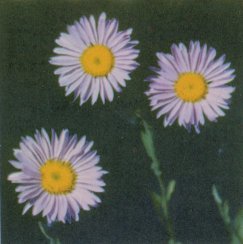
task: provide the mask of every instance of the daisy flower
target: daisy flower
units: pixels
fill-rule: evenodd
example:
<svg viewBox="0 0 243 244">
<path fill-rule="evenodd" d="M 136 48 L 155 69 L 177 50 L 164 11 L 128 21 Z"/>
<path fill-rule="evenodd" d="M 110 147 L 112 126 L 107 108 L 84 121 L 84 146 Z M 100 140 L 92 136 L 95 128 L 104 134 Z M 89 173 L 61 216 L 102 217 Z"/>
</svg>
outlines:
<svg viewBox="0 0 243 244">
<path fill-rule="evenodd" d="M 139 51 L 133 48 L 139 41 L 132 41 L 131 38 L 132 29 L 122 31 L 118 31 L 118 21 L 115 19 L 108 20 L 105 13 L 101 13 L 97 24 L 92 14 L 89 18 L 82 17 L 72 25 L 67 28 L 68 33 L 62 33 L 56 42 L 60 47 L 55 48 L 53 52 L 58 55 L 51 58 L 49 62 L 54 65 L 61 66 L 60 68 L 56 69 L 54 73 L 59 76 L 59 82 L 60 86 L 65 87 L 66 96 L 74 92 L 74 99 L 80 98 L 80 106 L 90 98 L 92 105 L 96 102 L 99 95 L 104 104 L 107 99 L 112 102 L 114 95 L 114 90 L 121 93 L 121 88 L 126 86 L 125 80 L 130 80 L 129 74 L 139 65 L 135 60 L 138 56 Z"/>
<path fill-rule="evenodd" d="M 7 179 L 20 185 L 16 188 L 16 192 L 19 192 L 18 199 L 18 203 L 26 203 L 22 213 L 24 214 L 32 207 L 32 214 L 36 215 L 42 212 L 42 217 L 46 216 L 49 223 L 56 221 L 69 222 L 73 219 L 78 221 L 80 208 L 84 210 L 90 210 L 90 207 L 95 206 L 102 201 L 92 192 L 104 192 L 103 186 L 106 185 L 101 178 L 106 172 L 101 167 L 97 166 L 99 158 L 95 151 L 90 151 L 94 142 L 87 142 L 85 136 L 78 140 L 77 135 L 70 136 L 68 130 L 62 130 L 59 138 L 53 129 L 51 139 L 43 128 L 40 132 L 36 131 L 34 138 L 27 136 L 20 141 L 20 148 L 14 150 L 15 160 L 8 161 L 20 171 L 10 174 Z"/>
<path fill-rule="evenodd" d="M 227 85 L 235 78 L 234 69 L 229 68 L 231 63 L 224 63 L 225 59 L 225 54 L 215 60 L 216 53 L 215 49 L 206 45 L 201 46 L 199 41 L 195 42 L 191 41 L 188 49 L 182 42 L 177 45 L 173 44 L 171 47 L 172 54 L 157 53 L 159 68 L 152 68 L 157 74 L 148 78 L 149 84 L 149 90 L 145 93 L 149 98 L 152 110 L 157 110 L 157 119 L 164 114 L 164 126 L 172 125 L 177 119 L 180 126 L 184 126 L 189 131 L 193 125 L 196 132 L 200 134 L 200 124 L 204 125 L 205 121 L 205 117 L 210 121 L 216 121 L 219 116 L 225 116 L 223 109 L 229 109 L 229 102 L 231 95 L 235 88 Z"/>
</svg>

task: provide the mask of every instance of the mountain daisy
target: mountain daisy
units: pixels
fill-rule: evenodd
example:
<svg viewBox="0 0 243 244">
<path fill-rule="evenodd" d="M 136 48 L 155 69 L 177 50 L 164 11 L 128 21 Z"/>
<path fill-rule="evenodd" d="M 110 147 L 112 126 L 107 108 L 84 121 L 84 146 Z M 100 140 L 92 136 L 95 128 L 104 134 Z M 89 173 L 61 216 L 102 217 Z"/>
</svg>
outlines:
<svg viewBox="0 0 243 244">
<path fill-rule="evenodd" d="M 200 46 L 200 41 L 194 42 L 191 41 L 188 50 L 182 42 L 178 45 L 173 44 L 171 48 L 172 54 L 157 53 L 159 68 L 152 68 L 157 74 L 148 78 L 149 83 L 149 89 L 146 93 L 150 100 L 150 104 L 153 110 L 157 110 L 157 119 L 164 114 L 164 126 L 172 125 L 177 118 L 180 126 L 183 126 L 189 130 L 193 125 L 197 133 L 200 133 L 199 124 L 204 125 L 205 121 L 205 117 L 211 121 L 216 121 L 219 116 L 225 116 L 223 109 L 229 109 L 229 100 L 235 88 L 227 85 L 235 78 L 234 69 L 229 68 L 231 63 L 224 63 L 225 59 L 225 55 L 215 60 L 216 52 L 215 48 L 208 48 L 206 44 Z"/>
<path fill-rule="evenodd" d="M 54 74 L 59 75 L 59 85 L 65 87 L 66 97 L 73 92 L 75 99 L 80 98 L 80 106 L 90 98 L 92 105 L 97 101 L 99 94 L 103 104 L 107 99 L 112 102 L 114 95 L 114 90 L 121 93 L 121 88 L 126 86 L 125 80 L 131 80 L 129 75 L 139 64 L 134 60 L 137 58 L 139 51 L 133 48 L 139 41 L 132 41 L 131 38 L 132 29 L 122 31 L 118 31 L 118 21 L 115 19 L 110 20 L 106 19 L 106 14 L 102 13 L 99 18 L 97 24 L 92 14 L 89 18 L 82 17 L 71 26 L 67 26 L 68 33 L 62 33 L 56 42 L 60 47 L 54 49 L 54 53 L 59 55 L 50 59 L 50 63 L 61 67 L 55 70 Z"/>
<path fill-rule="evenodd" d="M 80 208 L 84 210 L 90 210 L 90 206 L 96 206 L 101 200 L 92 192 L 103 192 L 104 181 L 100 178 L 107 172 L 100 167 L 96 166 L 99 161 L 99 156 L 96 155 L 96 151 L 90 151 L 94 142 L 87 142 L 85 136 L 78 140 L 77 135 L 70 136 L 68 130 L 63 130 L 58 138 L 53 129 L 51 139 L 43 128 L 40 133 L 37 129 L 34 138 L 28 136 L 22 139 L 20 143 L 20 149 L 15 149 L 14 154 L 17 160 L 10 161 L 11 164 L 20 171 L 13 173 L 8 176 L 8 180 L 19 185 L 16 189 L 16 192 L 19 192 L 18 199 L 18 203 L 25 203 L 23 214 L 33 206 L 32 212 L 34 216 L 42 212 L 42 216 L 46 216 L 49 223 L 55 221 L 70 222 L 73 218 L 78 222 Z"/>
</svg>

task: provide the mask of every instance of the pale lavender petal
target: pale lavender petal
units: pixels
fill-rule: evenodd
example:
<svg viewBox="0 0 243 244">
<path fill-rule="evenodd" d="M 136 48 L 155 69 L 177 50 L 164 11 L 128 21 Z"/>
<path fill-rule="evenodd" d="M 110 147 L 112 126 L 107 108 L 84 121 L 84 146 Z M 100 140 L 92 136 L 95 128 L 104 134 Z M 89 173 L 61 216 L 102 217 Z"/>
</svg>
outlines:
<svg viewBox="0 0 243 244">
<path fill-rule="evenodd" d="M 103 44 L 103 42 L 105 34 L 106 18 L 106 14 L 104 13 L 102 13 L 99 18 L 98 23 L 98 39 L 100 44 Z"/>
</svg>

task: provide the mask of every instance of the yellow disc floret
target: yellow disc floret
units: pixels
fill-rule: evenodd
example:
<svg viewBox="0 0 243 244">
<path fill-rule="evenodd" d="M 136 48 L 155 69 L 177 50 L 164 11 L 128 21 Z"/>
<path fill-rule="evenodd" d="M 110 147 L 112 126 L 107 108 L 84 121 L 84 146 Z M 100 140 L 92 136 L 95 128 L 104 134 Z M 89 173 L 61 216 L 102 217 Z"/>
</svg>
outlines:
<svg viewBox="0 0 243 244">
<path fill-rule="evenodd" d="M 80 57 L 80 63 L 84 71 L 89 74 L 95 77 L 98 76 L 105 76 L 109 74 L 114 65 L 114 57 L 110 49 L 107 47 L 103 45 L 94 45 L 87 48 L 86 48 Z"/>
<path fill-rule="evenodd" d="M 175 89 L 176 94 L 178 97 L 186 102 L 190 102 L 194 103 L 204 98 L 206 95 L 208 91 L 208 87 L 206 82 L 204 78 L 201 74 L 189 72 L 188 73 L 184 73 L 180 74 L 178 79 L 175 83 L 174 89 Z"/>
<path fill-rule="evenodd" d="M 75 185 L 77 176 L 69 162 L 65 162 L 58 160 L 52 159 L 54 160 L 48 160 L 40 167 L 41 179 L 41 184 L 43 189 L 51 194 L 64 194 L 68 193 L 72 191 Z"/>
</svg>

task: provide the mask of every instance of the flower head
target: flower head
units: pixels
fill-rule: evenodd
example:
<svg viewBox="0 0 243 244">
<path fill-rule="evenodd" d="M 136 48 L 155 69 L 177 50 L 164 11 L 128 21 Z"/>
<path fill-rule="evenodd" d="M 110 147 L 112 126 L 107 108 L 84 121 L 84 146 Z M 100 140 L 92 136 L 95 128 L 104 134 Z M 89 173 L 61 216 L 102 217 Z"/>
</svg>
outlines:
<svg viewBox="0 0 243 244">
<path fill-rule="evenodd" d="M 12 173 L 8 176 L 8 180 L 19 185 L 16 189 L 16 192 L 19 192 L 18 199 L 18 203 L 26 203 L 23 211 L 23 215 L 29 209 L 33 207 L 32 214 L 36 215 L 42 212 L 42 216 L 46 216 L 49 223 L 55 221 L 70 222 L 73 218 L 78 222 L 80 208 L 84 210 L 90 210 L 90 206 L 95 206 L 102 201 L 92 192 L 104 192 L 103 186 L 106 185 L 101 178 L 106 172 L 100 167 L 96 166 L 99 161 L 99 157 L 95 151 L 90 151 L 94 142 L 87 142 L 85 136 L 78 140 L 77 135 L 70 136 L 68 130 L 63 130 L 58 138 L 53 129 L 51 139 L 43 128 L 40 133 L 37 129 L 34 138 L 28 136 L 22 139 L 20 143 L 20 149 L 15 149 L 14 152 L 16 159 L 9 162 L 20 171 Z"/>
<path fill-rule="evenodd" d="M 149 89 L 146 93 L 150 100 L 150 104 L 153 110 L 157 110 L 157 119 L 164 114 L 164 126 L 172 125 L 177 119 L 180 126 L 183 126 L 189 130 L 193 125 L 198 134 L 200 131 L 199 124 L 204 125 L 206 116 L 211 121 L 216 121 L 219 116 L 225 116 L 223 109 L 229 109 L 229 100 L 235 88 L 227 85 L 234 79 L 234 69 L 230 69 L 230 63 L 224 63 L 225 59 L 225 55 L 215 60 L 216 52 L 215 48 L 208 48 L 206 44 L 200 46 L 200 41 L 194 42 L 190 41 L 189 50 L 182 42 L 178 45 L 173 44 L 171 48 L 172 54 L 157 53 L 159 68 L 153 68 L 157 74 L 147 79 L 150 82 Z"/>
<path fill-rule="evenodd" d="M 61 67 L 55 70 L 54 74 L 59 75 L 59 85 L 65 87 L 66 96 L 74 92 L 75 99 L 80 98 L 80 106 L 90 98 L 93 105 L 96 102 L 99 95 L 104 104 L 107 99 L 112 102 L 114 95 L 114 90 L 121 93 L 121 88 L 126 86 L 125 80 L 131 79 L 129 75 L 139 64 L 134 60 L 137 58 L 139 51 L 133 48 L 139 41 L 132 41 L 131 38 L 132 29 L 122 31 L 118 31 L 118 21 L 115 19 L 110 20 L 106 19 L 106 14 L 102 13 L 99 18 L 97 25 L 93 15 L 88 18 L 82 17 L 71 26 L 67 26 L 68 33 L 62 33 L 56 42 L 60 47 L 54 49 L 54 53 L 59 55 L 50 59 L 50 63 Z"/>
</svg>

